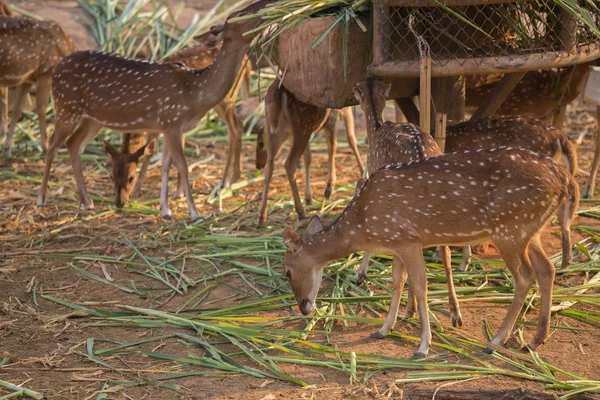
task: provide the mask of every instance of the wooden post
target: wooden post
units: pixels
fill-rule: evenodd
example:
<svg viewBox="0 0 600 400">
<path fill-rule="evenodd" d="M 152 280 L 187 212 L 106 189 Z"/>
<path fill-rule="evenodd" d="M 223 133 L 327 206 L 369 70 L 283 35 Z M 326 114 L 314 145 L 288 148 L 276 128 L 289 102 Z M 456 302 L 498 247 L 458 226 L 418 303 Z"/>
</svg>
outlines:
<svg viewBox="0 0 600 400">
<path fill-rule="evenodd" d="M 442 153 L 445 153 L 446 129 L 447 121 L 447 114 L 443 113 L 436 113 L 436 120 L 434 138 L 440 149 Z"/>
<path fill-rule="evenodd" d="M 472 120 L 483 118 L 494 114 L 510 93 L 522 78 L 525 74 L 525 72 L 516 72 L 505 74 L 503 77 L 496 85 L 492 91 L 472 116 Z"/>
<path fill-rule="evenodd" d="M 402 111 L 398 103 L 396 102 L 394 102 L 395 108 L 395 120 L 394 122 L 398 123 L 402 123 L 407 122 L 407 118 L 406 117 Z"/>
<path fill-rule="evenodd" d="M 420 90 L 419 94 L 420 110 L 420 118 L 419 125 L 422 130 L 427 133 L 431 133 L 431 57 L 422 57 L 420 60 Z"/>
<path fill-rule="evenodd" d="M 390 33 L 389 8 L 385 1 L 380 0 L 378 1 L 373 1 L 373 10 L 372 14 L 373 22 L 373 41 L 372 45 L 373 53 L 373 65 L 380 65 L 389 59 L 390 47 L 390 38 L 389 40 Z"/>
</svg>

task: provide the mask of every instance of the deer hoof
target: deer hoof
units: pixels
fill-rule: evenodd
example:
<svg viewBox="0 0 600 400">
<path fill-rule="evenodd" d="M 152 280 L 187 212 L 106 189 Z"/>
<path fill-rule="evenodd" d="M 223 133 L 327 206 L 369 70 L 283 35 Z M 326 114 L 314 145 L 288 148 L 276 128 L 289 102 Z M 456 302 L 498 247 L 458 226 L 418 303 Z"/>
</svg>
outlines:
<svg viewBox="0 0 600 400">
<path fill-rule="evenodd" d="M 324 195 L 325 199 L 329 199 L 332 193 L 332 191 L 331 187 L 327 187 L 325 190 Z"/>
<path fill-rule="evenodd" d="M 164 220 L 168 220 L 169 221 L 173 219 L 173 217 L 169 214 L 163 214 L 162 217 Z"/>
<path fill-rule="evenodd" d="M 462 327 L 463 323 L 462 318 L 460 314 L 455 315 L 454 313 L 451 317 L 453 327 Z"/>
<path fill-rule="evenodd" d="M 355 278 L 355 283 L 358 287 L 359 286 L 363 284 L 366 277 L 366 275 L 362 274 L 357 274 Z"/>
<path fill-rule="evenodd" d="M 425 358 L 427 357 L 426 354 L 425 354 L 421 352 L 416 352 L 410 359 L 412 360 Z"/>
<path fill-rule="evenodd" d="M 175 193 L 173 197 L 174 200 L 178 200 L 184 198 L 184 193 L 182 192 L 177 192 L 179 193 Z"/>
<path fill-rule="evenodd" d="M 379 331 L 376 332 L 370 335 L 370 338 L 377 339 L 382 339 L 386 338 L 387 335 L 384 334 Z"/>
<path fill-rule="evenodd" d="M 3 156 L 6 157 L 10 157 L 11 155 L 11 149 L 9 148 L 5 148 L 3 151 Z"/>
<path fill-rule="evenodd" d="M 494 349 L 490 347 L 485 347 L 487 348 L 483 349 L 483 353 L 488 354 L 493 354 L 495 350 Z"/>
</svg>

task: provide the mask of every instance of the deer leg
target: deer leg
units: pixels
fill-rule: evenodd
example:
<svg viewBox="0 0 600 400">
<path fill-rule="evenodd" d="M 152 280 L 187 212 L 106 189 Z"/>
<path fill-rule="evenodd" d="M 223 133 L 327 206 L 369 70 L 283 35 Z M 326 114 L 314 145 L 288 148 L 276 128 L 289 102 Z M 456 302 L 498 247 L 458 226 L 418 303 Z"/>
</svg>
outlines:
<svg viewBox="0 0 600 400">
<path fill-rule="evenodd" d="M 401 258 L 396 255 L 394 255 L 392 263 L 392 275 L 393 279 L 392 296 L 388 314 L 382 327 L 376 332 L 371 335 L 371 338 L 380 339 L 385 338 L 395 325 L 396 324 L 400 301 L 407 275 L 405 267 Z"/>
<path fill-rule="evenodd" d="M 339 111 L 341 115 L 346 128 L 347 137 L 348 143 L 357 161 L 359 168 L 361 178 L 364 174 L 365 166 L 360 154 L 357 144 L 355 132 L 355 123 L 354 118 L 351 107 L 347 107 Z"/>
<path fill-rule="evenodd" d="M 37 199 L 37 207 L 44 207 L 47 189 L 52 163 L 59 149 L 73 131 L 73 129 L 77 123 L 63 124 L 57 119 L 55 123 L 55 131 L 50 140 L 50 145 L 46 156 L 43 176 Z"/>
<path fill-rule="evenodd" d="M 463 252 L 464 254 L 460 265 L 458 269 L 460 271 L 466 271 L 468 268 L 471 262 L 472 254 L 471 247 L 469 246 L 464 246 L 463 248 Z"/>
<path fill-rule="evenodd" d="M 310 145 L 307 145 L 303 154 L 306 178 L 305 187 L 305 199 L 306 205 L 311 205 L 313 197 L 311 185 L 310 180 L 310 167 L 312 163 L 312 156 L 310 148 Z"/>
<path fill-rule="evenodd" d="M 11 148 L 13 135 L 17 124 L 21 118 L 24 105 L 26 97 L 32 85 L 31 83 L 26 82 L 16 87 L 15 100 L 12 117 L 6 137 L 4 145 L 4 156 L 9 157 L 11 154 Z"/>
<path fill-rule="evenodd" d="M 80 201 L 86 210 L 94 210 L 94 203 L 89 197 L 86 187 L 85 180 L 83 174 L 83 166 L 81 160 L 81 155 L 85 147 L 98 133 L 102 126 L 102 125 L 94 121 L 87 119 L 85 119 L 73 135 L 71 135 L 67 141 L 67 146 L 71 160 L 73 169 L 73 173 L 76 181 Z"/>
<path fill-rule="evenodd" d="M 168 203 L 168 186 L 169 182 L 168 175 L 172 160 L 169 148 L 166 144 L 166 138 L 163 144 L 162 160 L 161 164 L 161 181 L 160 202 L 160 206 L 161 214 L 163 218 L 168 220 L 172 218 Z"/>
<path fill-rule="evenodd" d="M 491 342 L 494 346 L 501 346 L 505 343 L 509 336 L 526 298 L 527 294 L 535 279 L 535 276 L 530 263 L 529 258 L 526 252 L 527 244 L 519 248 L 515 248 L 515 244 L 501 241 L 496 238 L 492 238 L 513 277 L 515 290 L 513 299 L 505 317 L 498 332 Z M 495 350 L 491 347 L 487 347 L 484 352 L 490 354 Z"/>
<path fill-rule="evenodd" d="M 557 215 L 561 229 L 562 243 L 562 257 L 561 268 L 567 268 L 572 261 L 572 253 L 570 235 L 571 217 L 572 213 L 571 210 L 574 205 L 566 202 L 569 200 L 565 200 L 565 202 L 559 206 Z"/>
<path fill-rule="evenodd" d="M 359 268 L 356 273 L 355 278 L 356 285 L 361 285 L 364 281 L 366 278 L 366 276 L 369 264 L 370 256 L 370 252 L 366 251 L 365 251 L 362 258 Z"/>
<path fill-rule="evenodd" d="M 427 295 L 427 287 L 426 266 L 423 258 L 422 247 L 420 243 L 410 243 L 402 247 L 400 251 L 402 262 L 407 270 L 409 279 L 409 290 L 412 289 L 414 293 L 418 307 L 421 329 L 421 343 L 413 358 L 419 358 L 426 357 L 428 353 L 432 337 L 431 332 L 428 312 Z"/>
<path fill-rule="evenodd" d="M 543 344 L 549 333 L 549 327 L 551 315 L 551 310 L 553 283 L 555 274 L 555 269 L 545 253 L 539 239 L 539 235 L 536 235 L 531 241 L 528 248 L 528 252 L 531 262 L 538 284 L 541 298 L 538 321 L 538 327 L 533 339 L 527 346 L 534 351 L 539 345 Z"/>
<path fill-rule="evenodd" d="M 593 196 L 598 168 L 600 161 L 600 105 L 596 105 L 596 111 L 599 129 L 596 138 L 596 144 L 593 162 L 592 162 L 590 174 L 584 188 L 583 192 L 582 197 L 590 200 Z"/>
<path fill-rule="evenodd" d="M 51 87 L 51 76 L 39 77 L 36 83 L 37 88 L 36 97 L 36 106 L 40 129 L 40 136 L 41 146 L 44 152 L 47 151 L 48 145 L 46 129 L 46 120 L 47 108 L 50 97 Z"/>
<path fill-rule="evenodd" d="M 184 197 L 184 191 L 182 178 L 180 173 L 178 171 L 177 176 L 177 187 L 176 192 L 174 198 L 176 199 L 180 199 Z M 182 149 L 185 148 L 185 135 L 181 135 L 181 143 Z"/>
<path fill-rule="evenodd" d="M 441 260 L 444 267 L 445 274 L 447 282 L 448 291 L 449 305 L 452 323 L 453 327 L 462 326 L 462 316 L 460 310 L 460 308 L 455 291 L 452 275 L 451 258 L 450 250 L 448 246 L 440 246 L 440 252 Z"/>
<path fill-rule="evenodd" d="M 306 218 L 306 214 L 298 193 L 298 190 L 296 182 L 296 169 L 298 165 L 298 162 L 301 156 L 305 151 L 310 151 L 307 146 L 311 135 L 298 134 L 294 133 L 292 146 L 290 150 L 290 153 L 285 163 L 286 172 L 293 197 L 296 211 L 300 219 Z"/>
<path fill-rule="evenodd" d="M 328 124 L 324 127 L 325 135 L 327 141 L 328 159 L 328 175 L 327 184 L 324 195 L 325 199 L 329 199 L 336 181 L 335 157 L 337 152 L 337 145 L 336 128 L 337 116 L 335 116 L 332 123 Z"/>
<path fill-rule="evenodd" d="M 0 135 L 4 134 L 7 130 L 8 112 L 8 87 L 0 87 Z"/>
<path fill-rule="evenodd" d="M 131 193 L 131 197 L 137 197 L 141 192 L 146 173 L 150 163 L 150 157 L 144 157 L 142 163 L 138 177 L 134 188 Z M 159 134 L 155 133 L 148 133 L 146 143 L 150 142 L 158 139 Z"/>
<path fill-rule="evenodd" d="M 414 318 L 416 312 L 418 308 L 417 302 L 414 291 L 413 287 L 411 285 L 411 281 L 409 280 L 408 292 L 407 299 L 407 304 L 404 317 L 404 320 L 407 320 L 411 318 Z"/>
<path fill-rule="evenodd" d="M 263 136 L 267 140 L 266 147 L 266 153 L 267 151 L 266 163 L 264 167 L 264 181 L 262 197 L 260 210 L 259 212 L 258 227 L 264 227 L 266 223 L 267 215 L 268 192 L 274 169 L 274 162 L 279 152 L 285 138 L 280 135 L 267 133 Z"/>
<path fill-rule="evenodd" d="M 182 132 L 165 132 L 164 137 L 166 144 L 165 148 L 166 148 L 183 182 L 184 193 L 186 197 L 189 213 L 192 220 L 194 222 L 200 219 L 191 191 L 188 174 L 187 164 L 182 146 Z M 166 174 L 166 179 L 168 182 L 168 164 L 166 170 L 163 164 L 163 182 L 164 184 Z M 161 209 L 165 209 L 168 210 L 168 205 L 161 204 Z M 161 201 L 168 202 L 168 199 L 161 197 Z M 161 188 L 161 195 L 163 188 Z"/>
</svg>

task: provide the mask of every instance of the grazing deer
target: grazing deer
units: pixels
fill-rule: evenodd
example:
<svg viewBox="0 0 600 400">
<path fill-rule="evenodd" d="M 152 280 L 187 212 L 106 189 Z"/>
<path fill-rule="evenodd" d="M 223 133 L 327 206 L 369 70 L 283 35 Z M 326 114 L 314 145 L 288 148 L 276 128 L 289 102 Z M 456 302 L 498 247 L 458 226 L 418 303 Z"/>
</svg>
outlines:
<svg viewBox="0 0 600 400">
<path fill-rule="evenodd" d="M 7 114 L 6 88 L 15 87 L 16 93 L 13 114 L 6 136 L 3 149 L 4 155 L 9 156 L 14 132 L 22 113 L 26 97 L 35 82 L 37 90 L 36 94 L 37 112 L 39 119 L 42 149 L 47 150 L 46 125 L 46 110 L 49 100 L 52 72 L 61 59 L 74 52 L 76 48 L 70 39 L 64 32 L 57 23 L 50 21 L 38 21 L 30 19 L 7 16 L 0 16 L 0 87 L 4 88 L 0 94 L 2 106 L 0 110 L 0 134 L 4 129 L 4 119 Z"/>
<path fill-rule="evenodd" d="M 107 142 L 105 148 L 112 161 L 113 170 L 112 174 L 115 193 L 115 206 L 120 207 L 126 203 L 130 196 L 136 196 L 140 193 L 150 160 L 146 153 L 137 151 L 143 144 L 144 133 L 133 133 L 123 136 L 123 148 L 120 152 Z M 213 109 L 225 123 L 228 131 L 229 143 L 227 161 L 221 187 L 226 187 L 230 182 L 229 178 L 232 166 L 233 170 L 232 182 L 236 181 L 241 173 L 241 142 L 243 130 L 243 124 L 236 112 L 235 105 L 242 83 L 249 80 L 251 71 L 250 65 L 246 63 L 246 56 L 235 80 L 240 79 L 240 84 L 233 88 Z M 162 59 L 162 63 L 179 63 L 189 68 L 198 70 L 209 67 L 219 55 L 223 42 L 222 31 L 215 35 L 210 31 L 194 38 L 199 43 Z M 119 171 L 135 171 L 140 160 L 135 158 L 136 155 L 143 158 L 142 165 L 134 186 L 128 184 L 129 175 Z M 183 184 L 178 174 L 177 187 L 175 198 L 183 198 Z M 146 144 L 158 139 L 158 133 L 148 133 Z M 182 138 L 182 147 L 186 138 Z M 122 189 L 128 187 L 128 192 Z M 127 163 L 132 165 L 123 165 Z"/>
<path fill-rule="evenodd" d="M 368 78 L 355 85 L 353 91 L 365 115 L 366 121 L 369 150 L 367 166 L 369 175 L 375 173 L 378 169 L 386 165 L 404 163 L 441 155 L 441 151 L 432 136 L 424 132 L 411 123 L 396 123 L 388 122 L 382 123 L 382 115 L 391 86 L 380 80 Z M 453 326 L 462 326 L 462 318 L 458 301 L 454 289 L 449 248 L 443 245 L 440 250 L 441 257 L 445 272 L 448 288 L 451 319 Z M 356 283 L 360 286 L 366 277 L 370 257 L 370 253 L 366 250 L 356 275 Z M 413 296 L 409 295 L 406 317 L 414 315 L 414 301 Z M 425 194 L 419 194 L 416 201 L 420 202 L 425 198 Z M 362 185 L 358 183 L 357 190 Z M 413 292 L 409 289 L 409 293 Z"/>
<path fill-rule="evenodd" d="M 384 324 L 372 337 L 383 339 L 395 325 L 401 296 L 407 274 L 417 302 L 421 326 L 421 343 L 415 357 L 427 356 L 431 339 L 428 311 L 426 269 L 422 252 L 425 247 L 467 245 L 493 240 L 513 277 L 515 290 L 512 302 L 498 332 L 485 352 L 493 353 L 493 347 L 503 345 L 508 338 L 531 285 L 537 280 L 540 294 L 540 305 L 537 331 L 528 346 L 533 350 L 543 343 L 549 332 L 550 312 L 555 269 L 543 250 L 540 237 L 543 228 L 555 212 L 569 226 L 578 204 L 579 190 L 575 179 L 556 161 L 528 150 L 509 148 L 496 148 L 450 153 L 404 164 L 386 166 L 374 173 L 358 191 L 348 206 L 330 226 L 324 229 L 318 217 L 313 217 L 302 238 L 288 227 L 283 233 L 283 240 L 288 249 L 284 257 L 284 275 L 289 280 L 301 312 L 306 315 L 313 311 L 324 267 L 329 262 L 361 250 L 392 254 L 393 289 L 390 310 Z"/>
<path fill-rule="evenodd" d="M 253 37 L 242 35 L 256 25 L 258 19 L 252 18 L 238 22 L 230 22 L 231 18 L 255 12 L 268 4 L 271 0 L 262 0 L 230 16 L 224 26 L 212 29 L 214 35 L 223 32 L 224 42 L 220 54 L 212 65 L 202 70 L 193 70 L 179 64 L 165 63 L 152 63 L 103 52 L 87 51 L 78 52 L 64 59 L 53 74 L 53 98 L 55 103 L 56 127 L 47 155 L 43 178 L 37 202 L 38 206 L 44 205 L 51 164 L 60 146 L 69 138 L 67 145 L 72 162 L 80 199 L 86 209 L 94 209 L 93 203 L 87 192 L 81 166 L 81 153 L 89 141 L 94 138 L 103 126 L 123 132 L 163 132 L 166 144 L 163 150 L 160 205 L 163 218 L 170 218 L 171 213 L 168 204 L 168 171 L 172 160 L 182 179 L 189 212 L 193 222 L 200 218 L 193 199 L 189 182 L 187 166 L 181 142 L 183 133 L 195 127 L 201 118 L 227 95 L 234 82 L 237 72 Z"/>
<path fill-rule="evenodd" d="M 292 145 L 285 166 L 287 176 L 294 201 L 295 209 L 300 219 L 306 218 L 306 214 L 299 195 L 296 180 L 296 171 L 300 157 L 304 154 L 304 159 L 306 175 L 305 198 L 307 205 L 312 203 L 312 191 L 310 185 L 310 175 L 311 155 L 309 147 L 309 142 L 313 133 L 324 130 L 328 146 L 328 177 L 325 198 L 329 198 L 336 180 L 335 161 L 335 154 L 337 149 L 336 136 L 337 110 L 322 108 L 303 103 L 298 100 L 277 79 L 268 89 L 265 100 L 267 139 L 266 163 L 259 160 L 264 160 L 264 138 L 260 134 L 257 146 L 257 167 L 265 166 L 264 174 L 265 178 L 261 207 L 259 212 L 258 227 L 264 227 L 267 219 L 267 211 L 268 193 L 274 167 L 274 161 L 283 144 L 288 138 L 292 136 Z M 344 118 L 348 137 L 348 141 L 358 162 L 362 174 L 364 167 L 356 143 L 354 132 L 354 121 L 351 109 L 345 109 L 340 112 Z"/>
</svg>

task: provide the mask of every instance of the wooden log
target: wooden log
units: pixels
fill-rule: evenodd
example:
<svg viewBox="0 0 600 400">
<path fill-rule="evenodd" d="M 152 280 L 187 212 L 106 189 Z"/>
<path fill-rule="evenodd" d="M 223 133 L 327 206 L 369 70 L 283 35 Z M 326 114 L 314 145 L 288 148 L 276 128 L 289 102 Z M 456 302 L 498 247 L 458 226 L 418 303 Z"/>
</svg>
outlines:
<svg viewBox="0 0 600 400">
<path fill-rule="evenodd" d="M 546 53 L 539 53 L 527 55 L 516 55 L 497 57 L 478 57 L 443 60 L 443 65 L 435 61 L 432 66 L 432 77 L 479 74 L 506 73 L 564 67 L 592 61 L 600 57 L 600 46 L 596 44 L 578 46 L 578 51 L 571 53 L 565 51 Z M 419 76 L 419 64 L 415 61 L 407 61 L 401 62 L 389 61 L 381 64 L 374 64 L 370 66 L 370 71 L 374 76 L 385 77 L 400 77 L 407 78 Z"/>
<path fill-rule="evenodd" d="M 420 118 L 419 125 L 422 130 L 427 133 L 431 133 L 431 61 L 431 57 L 422 57 L 420 61 L 420 89 L 419 93 L 420 111 Z"/>
<path fill-rule="evenodd" d="M 403 400 L 430 400 L 434 398 L 437 400 L 480 400 L 484 399 L 505 400 L 556 400 L 555 394 L 551 393 L 520 388 L 500 390 L 483 388 L 467 388 L 463 389 L 452 387 L 436 389 L 437 388 L 409 387 L 404 389 Z M 579 400 L 590 400 L 597 399 L 597 396 L 581 394 L 576 397 Z"/>
<path fill-rule="evenodd" d="M 276 48 L 277 60 L 282 72 L 284 86 L 302 102 L 321 107 L 338 108 L 359 104 L 352 92 L 353 85 L 367 77 L 369 61 L 369 34 L 361 30 L 357 23 L 351 22 L 349 26 L 347 49 L 348 55 L 345 77 L 344 72 L 343 42 L 341 24 L 337 24 L 315 48 L 310 47 L 332 24 L 336 19 L 332 17 L 307 18 L 294 29 L 288 29 L 279 34 Z M 385 80 L 392 84 L 389 99 L 408 97 L 418 94 L 418 79 L 391 78 Z M 368 19 L 363 19 L 363 24 L 369 25 Z"/>
<path fill-rule="evenodd" d="M 583 97 L 585 101 L 591 102 L 595 104 L 600 104 L 600 67 L 590 67 L 590 72 L 583 93 Z"/>
<path fill-rule="evenodd" d="M 445 153 L 446 130 L 447 122 L 447 115 L 444 113 L 437 113 L 436 116 L 435 131 L 434 138 L 440 149 L 442 153 Z"/>
<path fill-rule="evenodd" d="M 399 123 L 403 123 L 408 122 L 408 121 L 405 115 L 402 111 L 396 100 L 394 104 L 395 106 L 395 121 L 393 122 Z"/>
<path fill-rule="evenodd" d="M 472 116 L 472 120 L 483 118 L 494 114 L 494 113 L 500 106 L 514 88 L 525 74 L 525 72 L 516 72 L 514 73 L 506 74 L 494 88 L 488 97 L 483 102 L 477 110 Z"/>
</svg>

